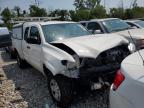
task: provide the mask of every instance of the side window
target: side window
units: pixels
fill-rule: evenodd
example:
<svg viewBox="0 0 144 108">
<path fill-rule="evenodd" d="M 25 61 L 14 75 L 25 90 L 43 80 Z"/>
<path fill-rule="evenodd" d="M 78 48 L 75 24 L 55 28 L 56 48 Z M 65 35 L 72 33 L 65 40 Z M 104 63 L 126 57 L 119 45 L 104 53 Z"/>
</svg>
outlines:
<svg viewBox="0 0 144 108">
<path fill-rule="evenodd" d="M 39 38 L 40 37 L 39 33 L 38 28 L 33 26 L 33 28 L 32 26 L 30 30 L 30 34 L 29 38 Z"/>
<path fill-rule="evenodd" d="M 27 39 L 33 41 L 32 44 L 34 42 L 36 44 L 40 44 L 41 42 L 39 31 L 37 27 L 32 26 L 30 30 L 30 33 L 28 38 L 30 39 Z"/>
<path fill-rule="evenodd" d="M 86 23 L 81 23 L 81 26 L 82 24 L 85 28 L 86 27 Z"/>
<path fill-rule="evenodd" d="M 102 31 L 101 27 L 98 23 L 94 22 L 91 22 L 89 23 L 87 28 L 89 29 L 87 30 L 101 30 Z"/>
<path fill-rule="evenodd" d="M 96 22 L 92 22 L 88 23 L 87 29 L 92 33 L 95 34 L 99 34 L 103 33 L 103 31 L 100 25 Z"/>
<path fill-rule="evenodd" d="M 129 25 L 131 26 L 129 27 L 134 27 L 138 28 L 136 25 L 129 22 L 126 23 Z"/>
<path fill-rule="evenodd" d="M 29 31 L 29 27 L 28 26 L 25 30 L 24 36 L 24 40 L 27 40 Z"/>
<path fill-rule="evenodd" d="M 22 38 L 22 27 L 21 26 L 19 27 L 14 27 L 12 32 L 13 32 L 12 38 L 13 36 L 13 38 L 21 40 Z"/>
</svg>

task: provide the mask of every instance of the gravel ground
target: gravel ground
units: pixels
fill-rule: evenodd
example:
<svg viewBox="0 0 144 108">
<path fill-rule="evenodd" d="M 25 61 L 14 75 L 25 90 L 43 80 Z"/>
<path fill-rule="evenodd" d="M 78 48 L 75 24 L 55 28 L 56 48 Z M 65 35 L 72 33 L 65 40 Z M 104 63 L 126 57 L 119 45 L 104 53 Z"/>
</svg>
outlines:
<svg viewBox="0 0 144 108">
<path fill-rule="evenodd" d="M 55 104 L 53 102 L 49 94 L 45 77 L 39 72 L 31 67 L 28 68 L 23 70 L 19 69 L 19 68 L 17 65 L 15 60 L 11 60 L 8 54 L 1 49 L 0 50 L 0 108 L 57 108 Z M 109 90 L 100 90 L 102 91 L 89 92 L 83 93 L 80 95 L 73 101 L 71 106 L 69 107 L 72 108 L 108 108 L 108 102 L 109 104 L 108 97 Z"/>
</svg>

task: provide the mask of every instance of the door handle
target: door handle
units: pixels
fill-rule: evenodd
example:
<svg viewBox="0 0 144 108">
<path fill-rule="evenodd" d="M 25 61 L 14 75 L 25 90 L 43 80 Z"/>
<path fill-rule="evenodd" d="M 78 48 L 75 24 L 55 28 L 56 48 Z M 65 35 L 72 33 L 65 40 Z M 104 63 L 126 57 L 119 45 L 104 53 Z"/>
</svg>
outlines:
<svg viewBox="0 0 144 108">
<path fill-rule="evenodd" d="M 27 49 L 30 49 L 30 46 L 27 46 Z"/>
</svg>

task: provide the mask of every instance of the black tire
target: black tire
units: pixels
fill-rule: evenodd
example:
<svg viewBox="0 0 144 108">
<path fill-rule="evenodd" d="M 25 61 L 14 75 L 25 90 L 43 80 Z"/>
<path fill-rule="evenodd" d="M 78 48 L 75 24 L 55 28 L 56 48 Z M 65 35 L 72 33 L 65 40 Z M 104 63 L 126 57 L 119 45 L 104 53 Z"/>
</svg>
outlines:
<svg viewBox="0 0 144 108">
<path fill-rule="evenodd" d="M 11 51 L 10 54 L 10 58 L 12 59 L 16 59 L 16 54 L 15 56 L 14 52 Z"/>
<path fill-rule="evenodd" d="M 26 65 L 25 61 L 21 59 L 19 55 L 17 53 L 17 58 L 16 56 L 17 60 L 17 65 L 20 67 L 18 68 L 24 69 Z"/>
<path fill-rule="evenodd" d="M 54 77 L 50 77 L 49 81 L 48 82 L 48 88 L 51 96 L 54 102 L 56 102 L 58 106 L 65 107 L 67 107 L 70 103 L 72 100 L 74 92 L 74 87 L 72 81 L 69 79 L 61 76 L 58 76 Z M 59 99 L 55 98 L 54 93 L 53 89 L 52 91 L 51 82 L 54 81 L 56 82 L 58 86 L 60 91 L 60 95 Z"/>
</svg>

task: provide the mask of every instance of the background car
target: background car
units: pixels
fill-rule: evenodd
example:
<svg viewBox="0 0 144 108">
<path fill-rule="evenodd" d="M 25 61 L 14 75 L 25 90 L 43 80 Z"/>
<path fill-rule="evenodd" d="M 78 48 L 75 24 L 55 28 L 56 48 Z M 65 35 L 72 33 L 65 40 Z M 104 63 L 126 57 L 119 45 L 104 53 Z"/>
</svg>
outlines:
<svg viewBox="0 0 144 108">
<path fill-rule="evenodd" d="M 11 43 L 11 39 L 10 34 L 8 28 L 4 27 L 0 27 L 0 48 L 10 46 L 12 42 Z"/>
<path fill-rule="evenodd" d="M 117 34 L 126 38 L 130 41 L 128 42 L 134 43 L 135 47 L 138 49 L 142 49 L 144 46 L 144 30 L 142 29 L 134 29 L 130 27 L 127 23 L 120 19 L 116 18 L 108 18 L 104 19 L 95 19 L 88 21 L 82 21 L 78 23 L 81 23 L 82 25 L 86 25 L 85 26 L 91 33 L 96 34 L 104 34 L 102 33 L 107 34 L 111 33 L 113 34 Z"/>
<path fill-rule="evenodd" d="M 144 21 L 138 20 L 125 20 L 125 22 L 129 25 L 134 28 L 144 28 Z"/>
<path fill-rule="evenodd" d="M 144 106 L 144 57 L 144 50 L 139 51 L 141 52 L 137 52 L 129 56 L 123 61 L 121 65 L 121 69 L 118 71 L 113 84 L 112 85 L 110 91 L 110 108 L 143 108 Z"/>
</svg>

